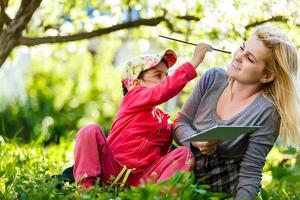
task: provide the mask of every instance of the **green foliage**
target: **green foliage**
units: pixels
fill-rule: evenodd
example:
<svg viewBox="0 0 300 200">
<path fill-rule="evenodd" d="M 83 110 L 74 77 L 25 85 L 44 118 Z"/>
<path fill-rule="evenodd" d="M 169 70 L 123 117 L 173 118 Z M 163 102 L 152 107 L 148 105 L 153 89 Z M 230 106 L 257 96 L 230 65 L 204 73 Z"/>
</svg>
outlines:
<svg viewBox="0 0 300 200">
<path fill-rule="evenodd" d="M 43 198 L 53 196 L 54 188 L 55 184 L 46 184 L 45 180 L 50 178 L 52 174 L 64 167 L 62 163 L 67 163 L 68 158 L 66 152 L 68 150 L 70 151 L 71 144 L 63 143 L 57 148 L 55 145 L 45 149 L 42 146 L 31 144 L 19 146 L 15 141 L 10 141 L 10 144 L 0 143 L 0 155 L 1 159 L 0 166 L 0 199 L 34 199 L 29 197 L 33 195 L 39 198 L 35 199 L 45 199 Z"/>
<path fill-rule="evenodd" d="M 299 20 L 299 13 L 297 9 L 300 1 L 233 1 L 224 3 L 223 1 L 184 1 L 166 0 L 163 4 L 158 1 L 105 1 L 89 0 L 85 1 L 65 0 L 42 1 L 41 5 L 32 18 L 26 30 L 26 36 L 32 37 L 41 36 L 66 35 L 89 31 L 104 27 L 109 27 L 123 22 L 128 11 L 135 9 L 142 18 L 152 18 L 166 14 L 167 22 L 161 23 L 156 26 L 145 26 L 133 29 L 126 29 L 101 36 L 93 53 L 88 45 L 93 41 L 81 41 L 58 44 L 36 46 L 26 50 L 31 57 L 26 75 L 24 99 L 9 99 L 6 104 L 0 90 L 0 134 L 7 138 L 22 138 L 24 142 L 35 141 L 41 141 L 58 143 L 62 135 L 73 138 L 78 129 L 89 122 L 95 122 L 102 125 L 107 134 L 121 101 L 120 71 L 116 66 L 120 60 L 124 62 L 131 57 L 141 53 L 157 52 L 167 47 L 171 47 L 177 51 L 179 56 L 178 65 L 190 59 L 194 47 L 158 38 L 159 34 L 167 35 L 197 43 L 201 41 L 206 41 L 218 48 L 222 48 L 234 51 L 251 32 L 251 28 L 245 30 L 245 25 L 249 24 L 275 16 L 283 15 L 288 19 L 287 23 L 277 23 L 286 32 L 295 44 L 299 46 L 299 28 L 295 25 Z M 207 55 L 204 62 L 199 68 L 199 74 L 203 74 L 209 67 L 220 66 L 225 67 L 231 59 L 229 55 L 212 52 Z M 189 84 L 176 103 L 175 109 L 169 111 L 173 118 L 191 91 L 195 82 Z M 13 17 L 16 13 L 21 1 L 11 0 L 6 10 L 9 16 Z M 7 63 L 13 63 L 18 59 L 18 49 L 15 49 Z M 117 58 L 121 51 L 128 53 L 128 57 Z M 189 19 L 182 19 L 177 16 L 187 16 Z"/>
<path fill-rule="evenodd" d="M 108 1 L 90 0 L 84 1 L 68 0 L 44 1 L 34 15 L 25 31 L 28 37 L 42 36 L 65 35 L 88 31 L 103 27 L 107 27 L 124 22 L 125 13 L 133 8 L 139 11 L 142 18 L 160 17 L 164 12 L 168 21 L 153 27 L 142 27 L 115 32 L 101 37 L 95 53 L 91 52 L 86 41 L 74 42 L 63 44 L 43 45 L 26 50 L 32 55 L 25 76 L 25 97 L 5 102 L 0 92 L 0 133 L 8 143 L 1 144 L 4 139 L 0 136 L 0 199 L 159 199 L 216 199 L 223 198 L 224 194 L 210 193 L 207 185 L 193 185 L 193 177 L 189 174 L 177 174 L 163 185 L 149 184 L 145 186 L 127 189 L 104 187 L 95 187 L 90 191 L 78 190 L 75 185 L 64 185 L 61 190 L 56 190 L 57 180 L 50 179 L 51 175 L 59 173 L 62 169 L 73 164 L 68 162 L 73 159 L 66 156 L 72 152 L 73 143 L 65 143 L 65 140 L 73 141 L 75 134 L 79 128 L 92 121 L 102 125 L 107 134 L 121 99 L 120 71 L 116 66 L 116 56 L 122 47 L 133 55 L 145 53 L 152 44 L 156 51 L 170 46 L 177 51 L 179 56 L 178 64 L 188 60 L 192 54 L 193 47 L 156 38 L 160 34 L 167 35 L 197 43 L 208 39 L 213 46 L 234 51 L 250 34 L 253 28 L 245 29 L 245 25 L 265 20 L 273 16 L 285 16 L 288 20 L 286 24 L 278 22 L 278 26 L 287 33 L 299 49 L 299 0 L 281 1 L 218 1 L 183 1 L 167 0 L 162 3 L 158 1 Z M 275 147 L 265 167 L 263 182 L 264 188 L 261 192 L 259 199 L 296 199 L 300 195 L 298 191 L 300 174 L 299 158 L 295 158 L 297 153 L 294 149 L 282 150 Z M 212 66 L 226 66 L 231 56 L 213 52 L 208 54 L 203 64 L 199 68 L 199 74 L 203 74 L 206 69 Z M 192 90 L 195 81 L 188 85 L 178 100 L 172 119 Z M 11 0 L 6 11 L 12 18 L 16 13 L 21 1 Z M 21 145 L 7 138 L 19 138 L 28 143 Z M 12 63 L 16 61 L 18 51 L 16 50 L 9 56 Z M 184 20 L 177 17 L 184 14 L 199 20 Z M 92 19 L 86 11 L 96 11 L 97 17 Z M 48 145 L 45 149 L 42 144 L 60 143 L 59 147 Z M 120 58 L 125 62 L 127 58 Z"/>
<path fill-rule="evenodd" d="M 59 145 L 50 145 L 46 147 L 33 143 L 21 145 L 11 139 L 8 144 L 0 140 L 0 199 L 93 199 L 133 199 L 138 200 L 155 199 L 159 200 L 168 199 L 233 199 L 222 193 L 217 193 L 209 192 L 209 185 L 196 185 L 194 175 L 190 173 L 177 173 L 170 179 L 162 183 L 158 184 L 149 183 L 143 186 L 128 188 L 122 188 L 107 186 L 94 186 L 89 190 L 79 189 L 76 184 L 64 183 L 59 190 L 57 186 L 63 184 L 59 180 L 51 178 L 52 175 L 60 173 L 63 169 L 72 165 L 73 148 L 74 143 L 68 142 L 63 139 Z M 298 199 L 299 195 L 300 162 L 296 158 L 296 154 L 286 154 L 276 147 L 272 151 L 268 157 L 264 172 L 263 181 L 263 188 L 257 198 L 265 200 L 270 199 Z"/>
<path fill-rule="evenodd" d="M 128 188 L 121 188 L 106 186 L 95 186 L 89 190 L 79 189 L 76 184 L 70 184 L 66 183 L 58 190 L 57 185 L 62 183 L 50 177 L 54 174 L 60 173 L 63 168 L 72 164 L 68 163 L 72 159 L 66 156 L 72 151 L 73 143 L 68 143 L 63 140 L 59 146 L 52 145 L 45 148 L 37 144 L 20 145 L 13 141 L 9 143 L 4 143 L 0 144 L 0 155 L 1 159 L 0 166 L 0 199 L 57 199 L 134 199 L 138 200 L 155 199 L 224 199 L 228 195 L 221 193 L 215 193 L 209 192 L 209 187 L 206 185 L 194 185 L 194 175 L 190 173 L 176 173 L 173 178 L 159 184 L 150 183 L 144 186 Z"/>
<path fill-rule="evenodd" d="M 185 172 L 187 173 L 177 173 L 170 179 L 166 181 L 159 184 L 148 183 L 146 186 L 135 187 L 130 190 L 126 190 L 120 194 L 121 199 L 150 199 L 148 200 L 155 199 L 223 199 L 228 198 L 228 195 L 221 193 L 215 193 L 209 192 L 209 186 L 205 185 L 194 185 L 194 178 L 193 174 Z"/>
<path fill-rule="evenodd" d="M 268 157 L 268 161 L 264 169 L 264 177 L 263 182 L 264 188 L 260 194 L 260 198 L 264 200 L 269 199 L 280 199 L 280 200 L 284 199 L 288 200 L 293 199 L 299 199 L 300 194 L 299 190 L 300 184 L 300 162 L 298 153 L 293 148 L 285 149 L 278 148 L 274 148 L 271 152 Z"/>
<path fill-rule="evenodd" d="M 74 45 L 73 50 L 66 52 L 60 47 L 49 49 L 33 59 L 31 68 L 26 73 L 26 90 L 27 96 L 23 99 L 17 99 L 2 105 L 3 109 L 0 112 L 0 134 L 7 138 L 16 138 L 20 137 L 24 142 L 35 141 L 41 141 L 58 143 L 61 136 L 70 136 L 72 139 L 79 128 L 88 123 L 94 122 L 102 125 L 106 133 L 108 133 L 114 116 L 117 111 L 121 96 L 121 86 L 119 78 L 119 72 L 108 69 L 113 67 L 107 63 L 111 63 L 112 55 L 107 52 L 101 54 L 107 58 L 101 60 L 96 57 L 92 57 L 85 51 L 86 43 L 70 44 Z M 48 53 L 53 53 L 50 60 Z M 47 62 L 42 61 L 47 60 Z"/>
</svg>

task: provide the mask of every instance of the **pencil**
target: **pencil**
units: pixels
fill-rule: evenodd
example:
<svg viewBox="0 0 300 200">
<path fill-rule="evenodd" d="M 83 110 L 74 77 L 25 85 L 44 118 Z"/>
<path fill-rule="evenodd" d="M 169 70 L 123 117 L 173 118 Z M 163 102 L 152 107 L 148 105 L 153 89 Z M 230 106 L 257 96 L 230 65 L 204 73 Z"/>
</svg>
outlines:
<svg viewBox="0 0 300 200">
<path fill-rule="evenodd" d="M 160 37 L 171 40 L 184 43 L 187 44 L 188 44 L 192 45 L 197 46 L 197 44 L 186 41 L 181 40 L 169 37 L 163 36 L 164 35 L 159 35 L 159 37 Z M 212 48 L 213 50 L 229 54 L 231 54 L 231 52 L 229 51 L 219 49 L 215 48 Z"/>
</svg>

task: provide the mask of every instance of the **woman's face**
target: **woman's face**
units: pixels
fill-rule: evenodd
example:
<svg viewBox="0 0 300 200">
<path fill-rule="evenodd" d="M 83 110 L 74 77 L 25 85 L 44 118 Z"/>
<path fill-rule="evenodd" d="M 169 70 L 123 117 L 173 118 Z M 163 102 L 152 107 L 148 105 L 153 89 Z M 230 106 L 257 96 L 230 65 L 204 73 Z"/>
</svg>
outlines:
<svg viewBox="0 0 300 200">
<path fill-rule="evenodd" d="M 254 36 L 242 44 L 243 45 L 235 51 L 232 62 L 228 65 L 227 72 L 229 77 L 241 83 L 249 85 L 256 84 L 260 84 L 260 80 L 264 77 L 265 60 L 268 54 L 269 50 L 270 49 L 266 48 L 262 41 L 258 40 L 256 36 Z"/>
</svg>

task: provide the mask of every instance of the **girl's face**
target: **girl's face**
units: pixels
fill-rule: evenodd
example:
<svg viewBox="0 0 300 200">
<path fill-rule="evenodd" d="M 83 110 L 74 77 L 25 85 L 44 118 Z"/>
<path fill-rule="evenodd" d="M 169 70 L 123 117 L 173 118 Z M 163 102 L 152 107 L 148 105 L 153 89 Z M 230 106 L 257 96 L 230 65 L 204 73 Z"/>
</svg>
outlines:
<svg viewBox="0 0 300 200">
<path fill-rule="evenodd" d="M 142 79 L 139 79 L 140 86 L 148 87 L 152 87 L 157 85 L 160 83 L 167 77 L 168 73 L 168 69 L 167 65 L 163 62 L 159 62 L 156 66 L 150 69 L 145 72 Z"/>
<path fill-rule="evenodd" d="M 257 84 L 259 85 L 264 77 L 265 60 L 268 54 L 269 50 L 265 46 L 262 41 L 258 40 L 256 36 L 253 36 L 252 38 L 243 43 L 243 45 L 235 51 L 232 62 L 228 65 L 227 72 L 229 77 L 241 83 L 250 85 Z"/>
</svg>

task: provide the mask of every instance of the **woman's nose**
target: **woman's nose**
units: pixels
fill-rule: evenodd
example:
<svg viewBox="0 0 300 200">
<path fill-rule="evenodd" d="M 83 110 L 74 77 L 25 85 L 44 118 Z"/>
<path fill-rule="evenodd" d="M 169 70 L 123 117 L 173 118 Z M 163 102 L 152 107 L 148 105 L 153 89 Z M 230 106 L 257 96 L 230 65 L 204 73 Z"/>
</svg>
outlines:
<svg viewBox="0 0 300 200">
<path fill-rule="evenodd" d="M 241 62 L 242 60 L 243 53 L 241 52 L 237 52 L 234 57 L 234 60 L 238 61 L 236 62 Z"/>
</svg>

